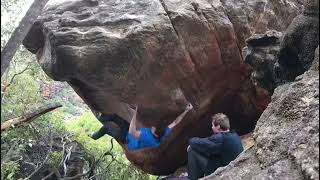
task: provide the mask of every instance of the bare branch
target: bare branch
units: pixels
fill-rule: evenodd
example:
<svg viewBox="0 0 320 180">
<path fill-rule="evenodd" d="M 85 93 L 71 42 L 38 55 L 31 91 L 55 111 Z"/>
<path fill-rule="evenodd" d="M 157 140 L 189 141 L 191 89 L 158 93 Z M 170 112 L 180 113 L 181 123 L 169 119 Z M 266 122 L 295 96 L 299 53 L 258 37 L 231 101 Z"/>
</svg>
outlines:
<svg viewBox="0 0 320 180">
<path fill-rule="evenodd" d="M 67 155 L 64 160 L 63 162 L 64 172 L 64 177 L 66 175 L 67 171 L 67 167 L 66 163 L 70 158 L 72 151 L 73 146 L 71 146 L 68 151 Z"/>
<path fill-rule="evenodd" d="M 1 132 L 10 128 L 11 127 L 13 127 L 21 125 L 23 123 L 29 122 L 40 116 L 57 108 L 61 107 L 63 106 L 59 103 L 50 103 L 45 105 L 44 105 L 31 112 L 29 112 L 24 115 L 20 117 L 11 119 L 6 121 L 1 124 Z"/>
<path fill-rule="evenodd" d="M 55 168 L 55 171 L 54 171 L 57 178 L 57 180 L 61 180 L 61 175 L 58 169 Z"/>
<path fill-rule="evenodd" d="M 55 171 L 53 171 L 46 176 L 41 179 L 41 180 L 45 180 L 52 176 L 54 173 L 55 175 Z"/>
<path fill-rule="evenodd" d="M 8 87 L 12 84 L 16 76 L 23 74 L 24 72 L 30 69 L 28 64 L 26 67 L 26 68 L 19 72 L 13 75 L 9 82 L 10 83 L 5 84 L 1 91 L 1 103 L 4 97 Z"/>
<path fill-rule="evenodd" d="M 13 75 L 9 83 L 6 87 L 7 89 L 13 82 L 15 77 L 25 72 L 25 71 L 30 69 L 29 65 L 27 65 L 26 68 L 19 72 Z"/>
</svg>

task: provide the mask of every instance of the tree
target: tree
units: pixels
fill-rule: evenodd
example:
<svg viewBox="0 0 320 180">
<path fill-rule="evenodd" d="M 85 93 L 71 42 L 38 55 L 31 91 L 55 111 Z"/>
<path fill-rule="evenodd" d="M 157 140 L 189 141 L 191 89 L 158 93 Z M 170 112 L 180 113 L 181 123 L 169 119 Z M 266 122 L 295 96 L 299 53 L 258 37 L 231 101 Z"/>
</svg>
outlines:
<svg viewBox="0 0 320 180">
<path fill-rule="evenodd" d="M 2 76 L 8 67 L 10 63 L 10 62 L 21 43 L 22 43 L 23 39 L 26 35 L 32 26 L 35 20 L 41 12 L 43 8 L 49 0 L 34 0 L 33 4 L 30 7 L 26 14 L 23 18 L 19 24 L 19 25 L 15 30 L 12 35 L 3 49 L 1 53 L 1 76 Z"/>
</svg>

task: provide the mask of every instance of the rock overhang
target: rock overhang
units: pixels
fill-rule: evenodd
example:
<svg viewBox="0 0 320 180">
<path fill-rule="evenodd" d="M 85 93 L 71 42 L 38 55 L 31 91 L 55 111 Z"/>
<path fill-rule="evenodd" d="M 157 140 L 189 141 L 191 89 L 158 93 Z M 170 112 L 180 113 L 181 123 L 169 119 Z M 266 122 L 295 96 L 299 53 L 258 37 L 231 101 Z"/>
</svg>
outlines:
<svg viewBox="0 0 320 180">
<path fill-rule="evenodd" d="M 253 129 L 256 121 L 269 101 L 269 95 L 259 93 L 249 78 L 251 70 L 249 66 L 243 63 L 241 52 L 243 38 L 250 36 L 250 30 L 239 33 L 241 29 L 249 29 L 254 23 L 247 21 L 243 25 L 237 24 L 237 18 L 228 10 L 241 11 L 232 7 L 229 1 L 205 1 L 201 0 L 193 1 L 147 1 L 143 0 L 135 1 L 83 1 L 79 0 L 48 7 L 38 19 L 24 41 L 25 47 L 38 55 L 38 61 L 46 73 L 55 80 L 67 81 L 93 110 L 105 113 L 116 113 L 129 121 L 132 113 L 131 105 L 139 104 L 139 118 L 141 126 L 162 125 L 169 124 L 182 110 L 188 100 L 197 108 L 177 129 L 168 142 L 172 147 L 164 146 L 158 151 L 144 154 L 145 161 L 138 160 L 141 154 L 126 152 L 129 160 L 148 172 L 155 174 L 164 174 L 170 172 L 185 162 L 185 153 L 174 155 L 183 150 L 190 136 L 204 136 L 210 134 L 208 115 L 217 112 L 224 112 L 230 116 L 232 127 L 241 133 L 245 133 Z M 174 162 L 169 166 L 165 168 L 168 158 Z M 267 29 L 270 27 L 260 25 L 259 29 Z M 166 154 L 161 160 L 157 159 L 162 153 Z M 251 10 L 258 14 L 263 12 Z M 250 9 L 254 2 L 246 10 Z"/>
</svg>

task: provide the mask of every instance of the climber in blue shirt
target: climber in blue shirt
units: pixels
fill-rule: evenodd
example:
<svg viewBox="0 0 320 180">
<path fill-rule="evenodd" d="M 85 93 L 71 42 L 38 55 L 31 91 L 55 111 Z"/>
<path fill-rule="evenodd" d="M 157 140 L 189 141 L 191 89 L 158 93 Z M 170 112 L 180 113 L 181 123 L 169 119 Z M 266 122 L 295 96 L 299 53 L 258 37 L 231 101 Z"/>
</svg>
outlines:
<svg viewBox="0 0 320 180">
<path fill-rule="evenodd" d="M 140 149 L 145 148 L 159 147 L 165 140 L 169 135 L 171 131 L 171 129 L 181 122 L 180 121 L 184 118 L 184 117 L 193 107 L 191 103 L 189 103 L 186 107 L 185 111 L 180 114 L 168 127 L 164 128 L 158 128 L 154 127 L 148 128 L 136 128 L 136 122 L 137 118 L 136 117 L 138 109 L 136 106 L 132 119 L 130 123 L 129 130 L 127 136 L 127 146 L 129 150 L 136 150 Z"/>
</svg>

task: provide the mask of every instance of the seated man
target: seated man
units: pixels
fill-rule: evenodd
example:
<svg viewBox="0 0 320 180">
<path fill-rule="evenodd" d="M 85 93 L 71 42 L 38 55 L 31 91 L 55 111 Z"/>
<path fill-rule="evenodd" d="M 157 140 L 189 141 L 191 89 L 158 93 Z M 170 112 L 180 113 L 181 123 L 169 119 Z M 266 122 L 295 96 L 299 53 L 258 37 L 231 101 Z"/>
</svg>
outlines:
<svg viewBox="0 0 320 180">
<path fill-rule="evenodd" d="M 138 108 L 136 107 L 134 114 L 130 123 L 129 131 L 127 137 L 128 142 L 128 146 L 127 146 L 129 150 L 136 150 L 144 148 L 158 147 L 162 143 L 163 143 L 166 138 L 170 133 L 172 128 L 179 124 L 180 122 L 188 112 L 192 109 L 193 109 L 193 106 L 189 103 L 186 108 L 184 112 L 183 112 L 166 128 L 165 129 L 152 127 L 150 128 L 136 128 L 136 116 Z"/>
<path fill-rule="evenodd" d="M 239 135 L 235 132 L 230 130 L 230 126 L 228 117 L 225 114 L 219 113 L 211 117 L 212 119 L 212 125 L 213 135 L 209 137 L 205 138 L 197 138 L 197 137 L 189 139 L 189 145 L 187 149 L 188 153 L 188 177 L 192 180 L 196 180 L 206 175 L 213 173 L 217 168 L 228 165 L 234 159 L 243 151 L 243 147 Z"/>
</svg>

